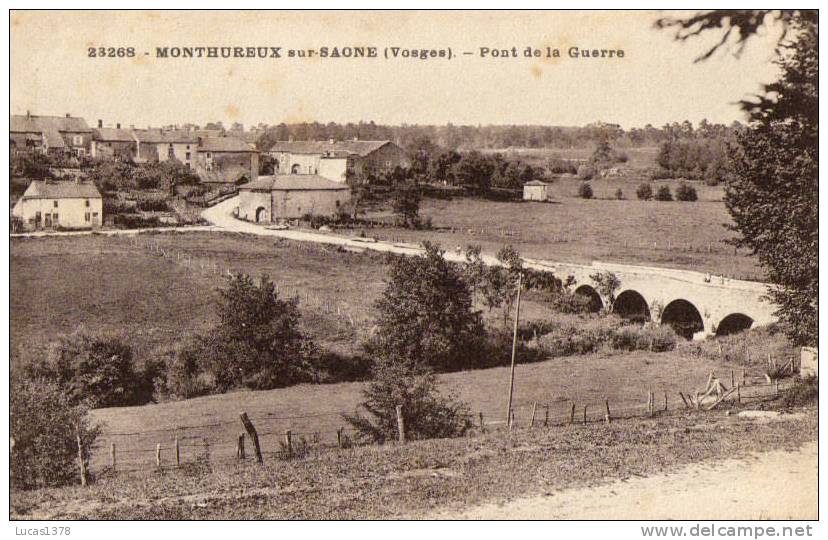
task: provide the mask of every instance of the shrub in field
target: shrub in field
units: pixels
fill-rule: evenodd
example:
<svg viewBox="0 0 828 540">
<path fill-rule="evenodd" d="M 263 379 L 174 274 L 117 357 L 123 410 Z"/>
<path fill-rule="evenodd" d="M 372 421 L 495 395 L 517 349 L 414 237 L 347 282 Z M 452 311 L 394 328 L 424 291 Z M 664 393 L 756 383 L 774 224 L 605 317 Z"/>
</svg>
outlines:
<svg viewBox="0 0 828 540">
<path fill-rule="evenodd" d="M 163 378 L 163 388 L 157 388 L 161 393 L 176 399 L 186 399 L 211 393 L 214 389 L 212 378 L 205 370 L 201 360 L 210 353 L 205 348 L 205 344 L 196 339 L 187 344 L 169 358 L 166 365 L 166 371 Z"/>
<path fill-rule="evenodd" d="M 615 198 L 618 200 L 624 200 L 625 198 L 623 191 L 621 188 L 618 188 L 615 192 Z"/>
<path fill-rule="evenodd" d="M 672 201 L 673 197 L 669 186 L 665 184 L 659 187 L 656 193 L 655 198 L 656 200 L 665 202 L 668 201 Z"/>
<path fill-rule="evenodd" d="M 66 485 L 77 482 L 79 476 L 77 436 L 80 436 L 84 459 L 88 461 L 89 450 L 98 435 L 98 429 L 90 424 L 85 407 L 79 404 L 56 383 L 40 379 L 29 379 L 16 375 L 10 379 L 9 413 L 10 457 L 10 484 L 12 489 L 28 489 Z"/>
<path fill-rule="evenodd" d="M 35 377 L 42 377 L 52 381 L 64 388 L 67 396 L 75 403 L 85 403 L 92 407 L 125 406 L 146 403 L 152 399 L 151 383 L 147 383 L 143 374 L 136 369 L 132 354 L 131 348 L 116 337 L 104 334 L 98 335 L 79 331 L 73 334 L 61 337 L 56 343 L 52 344 L 45 360 L 37 362 L 29 367 L 30 374 Z"/>
<path fill-rule="evenodd" d="M 653 327 L 632 325 L 630 326 L 625 326 L 615 331 L 612 337 L 611 344 L 613 349 L 626 351 L 645 350 L 656 352 L 663 352 L 675 349 L 678 340 L 674 331 L 668 326 L 661 326 Z"/>
<path fill-rule="evenodd" d="M 593 198 L 593 191 L 589 183 L 583 182 L 578 189 L 578 197 L 585 199 L 589 199 Z"/>
<path fill-rule="evenodd" d="M 793 346 L 778 325 L 769 325 L 750 329 L 746 331 L 718 337 L 712 337 L 704 340 L 680 342 L 679 349 L 683 355 L 692 356 L 715 361 L 731 362 L 749 366 L 767 367 L 767 356 L 777 359 L 779 365 L 798 353 L 797 349 Z"/>
<path fill-rule="evenodd" d="M 681 182 L 676 190 L 676 200 L 690 202 L 697 201 L 698 197 L 696 189 L 685 182 Z"/>
<path fill-rule="evenodd" d="M 636 195 L 639 200 L 651 200 L 653 197 L 653 193 L 652 186 L 648 183 L 643 183 L 638 186 L 636 191 Z"/>
<path fill-rule="evenodd" d="M 383 443 L 395 440 L 398 435 L 396 405 L 402 407 L 406 438 L 411 440 L 462 436 L 471 426 L 468 407 L 452 398 L 440 395 L 436 377 L 430 368 L 420 363 L 395 356 L 377 357 L 372 371 L 374 379 L 363 393 L 365 399 L 360 406 L 367 412 L 368 417 L 358 413 L 343 416 L 356 429 L 358 438 L 366 442 Z"/>
</svg>

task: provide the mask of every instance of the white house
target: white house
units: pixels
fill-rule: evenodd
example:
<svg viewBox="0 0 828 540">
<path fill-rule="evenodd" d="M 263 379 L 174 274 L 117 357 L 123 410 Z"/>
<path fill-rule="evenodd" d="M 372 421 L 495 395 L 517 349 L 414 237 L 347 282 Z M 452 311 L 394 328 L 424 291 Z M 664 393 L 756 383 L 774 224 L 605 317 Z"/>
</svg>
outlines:
<svg viewBox="0 0 828 540">
<path fill-rule="evenodd" d="M 58 228 L 73 229 L 87 229 L 99 226 L 103 223 L 103 197 L 92 183 L 33 181 L 12 209 L 12 216 L 21 219 L 24 228 L 37 230 Z"/>
</svg>

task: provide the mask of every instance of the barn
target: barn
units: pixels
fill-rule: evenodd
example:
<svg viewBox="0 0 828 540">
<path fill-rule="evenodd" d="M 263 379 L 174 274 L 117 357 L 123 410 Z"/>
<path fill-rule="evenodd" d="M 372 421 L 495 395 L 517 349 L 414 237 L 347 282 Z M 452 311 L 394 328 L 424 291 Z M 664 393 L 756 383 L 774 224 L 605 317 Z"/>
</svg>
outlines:
<svg viewBox="0 0 828 540">
<path fill-rule="evenodd" d="M 272 222 L 284 219 L 297 219 L 306 215 L 327 216 L 335 215 L 340 207 L 351 200 L 350 187 L 345 184 L 332 181 L 317 175 L 274 175 L 261 177 L 256 181 L 240 186 L 238 217 L 253 222 Z"/>
</svg>

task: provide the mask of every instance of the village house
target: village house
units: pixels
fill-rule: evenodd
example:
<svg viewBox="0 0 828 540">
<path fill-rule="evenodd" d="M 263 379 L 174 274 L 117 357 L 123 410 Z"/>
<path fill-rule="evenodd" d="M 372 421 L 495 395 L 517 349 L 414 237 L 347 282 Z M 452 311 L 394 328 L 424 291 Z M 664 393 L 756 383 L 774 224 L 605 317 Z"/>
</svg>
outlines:
<svg viewBox="0 0 828 540">
<path fill-rule="evenodd" d="M 335 215 L 341 206 L 350 201 L 351 197 L 350 189 L 347 185 L 311 174 L 312 175 L 282 175 L 264 176 L 255 181 L 240 187 L 238 217 L 252 222 L 273 222 L 284 219 L 297 219 L 306 215 L 325 216 Z"/>
<path fill-rule="evenodd" d="M 175 159 L 190 168 L 194 168 L 199 140 L 197 136 L 188 130 L 142 129 L 135 129 L 133 133 L 136 145 L 134 162 L 138 163 L 159 162 Z"/>
<path fill-rule="evenodd" d="M 259 168 L 259 153 L 253 146 L 237 138 L 231 137 L 208 137 L 199 139 L 197 149 L 197 164 L 195 168 L 203 184 L 238 185 L 254 181 L 258 178 Z"/>
<path fill-rule="evenodd" d="M 369 141 L 355 140 L 337 141 L 332 139 L 328 141 L 277 141 L 268 152 L 275 160 L 278 174 L 318 175 L 336 182 L 345 182 L 350 176 L 364 182 L 368 182 L 378 175 L 389 173 L 397 167 L 407 168 L 411 165 L 404 151 L 397 145 L 389 141 Z"/>
<path fill-rule="evenodd" d="M 88 155 L 90 151 L 93 133 L 83 118 L 73 117 L 67 114 L 63 117 L 57 116 L 43 116 L 31 115 L 28 111 L 26 115 L 11 115 L 10 120 L 10 152 L 30 150 L 35 150 L 45 153 L 69 155 L 79 157 Z"/>
<path fill-rule="evenodd" d="M 103 199 L 96 187 L 92 183 L 67 182 L 33 181 L 12 209 L 12 217 L 18 219 L 23 228 L 36 230 L 60 228 L 67 229 L 89 229 L 101 225 L 103 220 Z"/>
<path fill-rule="evenodd" d="M 91 153 L 92 157 L 100 159 L 112 159 L 116 158 L 132 160 L 136 157 L 138 143 L 132 129 L 122 129 L 120 124 L 116 124 L 115 128 L 108 127 L 104 127 L 102 120 L 98 120 L 97 128 L 93 129 L 93 137 L 91 147 Z"/>
<path fill-rule="evenodd" d="M 524 184 L 523 189 L 523 200 L 532 201 L 547 201 L 549 198 L 548 187 L 550 186 L 546 183 L 538 180 L 533 180 Z"/>
</svg>

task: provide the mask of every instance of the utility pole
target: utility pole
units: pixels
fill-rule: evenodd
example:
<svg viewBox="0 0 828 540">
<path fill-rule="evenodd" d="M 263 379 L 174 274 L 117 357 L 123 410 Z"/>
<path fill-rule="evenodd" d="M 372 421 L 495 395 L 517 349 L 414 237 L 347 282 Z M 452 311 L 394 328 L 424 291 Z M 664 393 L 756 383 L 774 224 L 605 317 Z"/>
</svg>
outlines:
<svg viewBox="0 0 828 540">
<path fill-rule="evenodd" d="M 522 272 L 518 274 L 516 307 L 514 323 L 513 340 L 511 358 L 510 381 L 507 411 L 507 425 L 510 431 L 512 428 L 512 406 L 514 386 L 514 380 L 516 356 L 516 349 L 520 310 L 520 306 L 522 282 Z"/>
</svg>

